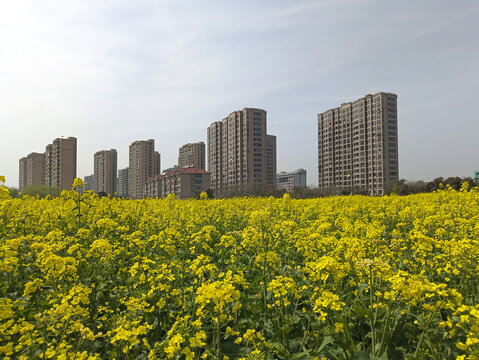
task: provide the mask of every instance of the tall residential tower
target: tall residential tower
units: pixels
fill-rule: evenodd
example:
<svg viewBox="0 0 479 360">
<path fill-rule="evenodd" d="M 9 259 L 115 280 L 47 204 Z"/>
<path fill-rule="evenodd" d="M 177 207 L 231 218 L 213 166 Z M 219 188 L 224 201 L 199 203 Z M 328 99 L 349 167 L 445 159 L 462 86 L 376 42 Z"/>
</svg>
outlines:
<svg viewBox="0 0 479 360">
<path fill-rule="evenodd" d="M 22 157 L 24 158 L 19 159 L 19 191 L 24 191 L 24 190 L 27 185 L 27 157 Z"/>
<path fill-rule="evenodd" d="M 205 170 L 206 169 L 205 152 L 205 146 L 204 142 L 200 142 L 196 143 L 189 143 L 184 145 L 180 147 L 179 152 L 178 163 L 178 167 L 188 167 L 188 166 Z"/>
<path fill-rule="evenodd" d="M 77 139 L 73 137 L 66 138 L 68 139 L 60 138 L 55 139 L 51 144 L 47 145 L 44 153 L 31 153 L 27 156 L 19 160 L 19 186 L 21 192 L 26 186 L 33 185 L 45 185 L 58 187 L 62 190 L 70 190 L 76 176 L 77 154 Z"/>
<path fill-rule="evenodd" d="M 235 111 L 221 121 L 212 123 L 207 131 L 208 143 L 208 169 L 211 174 L 211 187 L 217 196 L 224 196 L 236 194 L 261 191 L 275 186 L 276 180 L 276 137 L 267 134 L 267 119 L 265 110 L 250 108 L 246 108 L 239 111 Z"/>
<path fill-rule="evenodd" d="M 353 102 L 345 103 L 339 107 L 331 109 L 318 115 L 318 182 L 320 190 L 333 193 L 346 192 L 364 192 L 371 195 L 384 195 L 393 183 L 399 179 L 398 160 L 397 103 L 397 95 L 390 93 L 381 92 L 373 95 L 369 94 Z"/>
<path fill-rule="evenodd" d="M 160 173 L 160 154 L 154 150 L 154 139 L 150 139 L 145 141 L 136 141 L 131 144 L 129 148 L 129 152 L 128 195 L 133 198 L 142 198 L 144 194 L 143 193 L 144 186 L 149 178 L 154 176 Z"/>
<path fill-rule="evenodd" d="M 128 186 L 129 167 L 126 168 L 118 170 L 118 196 L 121 197 L 127 197 L 129 196 L 128 191 L 129 191 Z"/>
<path fill-rule="evenodd" d="M 99 151 L 94 154 L 94 169 L 93 188 L 96 193 L 103 192 L 107 194 L 114 195 L 117 191 L 117 152 L 114 148 L 110 150 L 105 150 Z"/>
<path fill-rule="evenodd" d="M 30 153 L 27 157 L 27 168 L 26 185 L 39 185 L 43 183 L 44 176 L 45 160 L 45 155 L 42 153 Z"/>
<path fill-rule="evenodd" d="M 63 190 L 70 190 L 72 186 L 73 182 L 76 177 L 77 159 L 77 140 L 74 136 L 67 138 L 57 138 L 50 144 L 46 146 L 45 155 L 44 182 L 45 185 L 60 187 Z"/>
</svg>

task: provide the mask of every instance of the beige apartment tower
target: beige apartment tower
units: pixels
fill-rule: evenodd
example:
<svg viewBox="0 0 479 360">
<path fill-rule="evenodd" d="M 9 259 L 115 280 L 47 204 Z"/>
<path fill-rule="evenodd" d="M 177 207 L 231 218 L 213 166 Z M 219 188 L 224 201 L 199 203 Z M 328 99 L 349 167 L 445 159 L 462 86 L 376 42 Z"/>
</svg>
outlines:
<svg viewBox="0 0 479 360">
<path fill-rule="evenodd" d="M 27 179 L 27 157 L 24 157 L 19 160 L 19 191 L 23 192 L 27 184 L 26 177 Z"/>
<path fill-rule="evenodd" d="M 94 154 L 94 166 L 93 189 L 96 193 L 104 192 L 107 194 L 114 195 L 117 191 L 117 152 L 114 148 L 110 150 L 105 150 L 99 151 Z"/>
<path fill-rule="evenodd" d="M 268 186 L 272 187 L 276 187 L 277 179 L 276 153 L 276 136 L 272 135 L 266 135 L 267 143 L 267 158 L 266 165 L 267 163 L 266 173 L 266 177 Z"/>
<path fill-rule="evenodd" d="M 208 170 L 211 175 L 211 187 L 214 191 L 216 196 L 226 196 L 244 193 L 260 192 L 275 186 L 276 180 L 276 136 L 267 135 L 267 119 L 265 110 L 252 108 L 246 108 L 240 111 L 235 111 L 221 121 L 212 123 L 207 131 L 208 145 Z"/>
<path fill-rule="evenodd" d="M 337 108 L 331 109 L 318 115 L 318 182 L 320 190 L 332 193 L 351 192 L 359 192 L 374 195 L 384 195 L 393 183 L 399 179 L 398 158 L 397 109 L 397 95 L 390 93 L 381 92 L 373 95 L 369 94 L 353 102 L 345 103 Z"/>
<path fill-rule="evenodd" d="M 201 169 L 206 170 L 205 151 L 205 146 L 204 142 L 199 142 L 197 143 L 189 143 L 184 145 L 180 147 L 179 152 L 178 163 L 178 167 L 192 167 Z"/>
<path fill-rule="evenodd" d="M 67 190 L 71 189 L 73 182 L 76 177 L 77 157 L 77 140 L 74 136 L 67 138 L 57 138 L 50 144 L 46 146 L 45 154 L 44 183 L 46 185 L 59 187 L 63 190 Z"/>
<path fill-rule="evenodd" d="M 42 153 L 32 153 L 27 156 L 27 185 L 39 185 L 43 183 L 44 173 L 45 155 Z"/>
<path fill-rule="evenodd" d="M 137 199 L 143 197 L 143 190 L 148 178 L 155 176 L 161 172 L 160 165 L 160 154 L 154 150 L 154 142 L 153 138 L 148 140 L 136 141 L 131 144 L 129 148 L 129 160 L 128 183 L 128 195 L 133 198 Z"/>
</svg>

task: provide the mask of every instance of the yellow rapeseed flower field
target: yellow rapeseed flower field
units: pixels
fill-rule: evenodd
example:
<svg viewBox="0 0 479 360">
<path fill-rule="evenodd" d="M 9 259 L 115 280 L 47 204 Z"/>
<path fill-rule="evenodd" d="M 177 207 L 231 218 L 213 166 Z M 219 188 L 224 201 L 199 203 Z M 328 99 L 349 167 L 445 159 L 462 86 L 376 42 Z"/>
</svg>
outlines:
<svg viewBox="0 0 479 360">
<path fill-rule="evenodd" d="M 479 359 L 479 190 L 465 186 L 459 191 L 448 188 L 429 194 L 377 197 L 347 196 L 305 200 L 262 198 L 207 199 L 204 195 L 198 200 L 155 199 L 133 200 L 99 197 L 90 192 L 80 195 L 82 180 L 76 180 L 73 191 L 65 191 L 56 199 L 40 199 L 25 195 L 22 199 L 11 198 L 6 187 L 0 187 L 0 357 L 7 359 L 319 359 Z"/>
</svg>

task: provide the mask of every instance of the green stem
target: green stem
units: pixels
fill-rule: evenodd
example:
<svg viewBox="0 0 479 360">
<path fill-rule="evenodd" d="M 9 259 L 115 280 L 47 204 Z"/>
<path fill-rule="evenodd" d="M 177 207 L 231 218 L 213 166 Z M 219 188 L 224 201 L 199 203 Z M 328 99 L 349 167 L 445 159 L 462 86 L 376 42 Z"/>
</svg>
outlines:
<svg viewBox="0 0 479 360">
<path fill-rule="evenodd" d="M 372 352 L 373 356 L 376 356 L 376 344 L 375 323 L 374 315 L 373 302 L 373 289 L 372 270 L 370 266 L 370 307 L 371 309 L 370 314 L 371 320 L 370 318 L 371 323 L 372 339 Z"/>
<path fill-rule="evenodd" d="M 414 355 L 415 357 L 418 352 L 420 348 L 424 337 L 427 329 L 431 322 L 437 310 L 437 309 L 441 306 L 437 306 L 431 313 L 426 323 L 423 331 L 419 339 L 419 341 L 416 349 Z"/>
<path fill-rule="evenodd" d="M 280 311 L 280 317 L 278 320 L 278 324 L 281 330 L 282 336 L 283 346 L 287 347 L 286 346 L 286 339 L 285 328 L 285 324 L 283 320 L 285 317 L 283 313 L 283 304 L 281 304 Z M 288 350 L 289 353 L 289 347 L 287 350 Z"/>
<path fill-rule="evenodd" d="M 391 311 L 391 307 L 390 309 L 389 307 L 388 312 L 384 326 L 383 332 L 382 333 L 380 345 L 378 354 L 381 354 L 382 349 L 385 336 L 386 332 L 387 328 L 388 330 L 390 315 Z"/>
<path fill-rule="evenodd" d="M 301 343 L 300 350 L 300 352 L 303 348 L 306 338 L 307 335 L 310 327 L 310 322 L 308 322 L 308 324 Z"/>
<path fill-rule="evenodd" d="M 217 326 L 216 332 L 217 342 L 217 359 L 220 360 L 220 320 L 218 315 Z"/>
</svg>

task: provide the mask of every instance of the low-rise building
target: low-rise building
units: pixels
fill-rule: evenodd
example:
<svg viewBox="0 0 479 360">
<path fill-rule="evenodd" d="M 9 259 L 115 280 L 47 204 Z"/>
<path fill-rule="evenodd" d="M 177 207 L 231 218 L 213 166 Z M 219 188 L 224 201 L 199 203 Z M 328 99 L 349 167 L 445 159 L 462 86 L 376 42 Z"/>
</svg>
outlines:
<svg viewBox="0 0 479 360">
<path fill-rule="evenodd" d="M 174 165 L 174 166 L 164 169 L 163 169 L 162 173 L 174 171 L 178 168 L 178 165 Z"/>
<path fill-rule="evenodd" d="M 159 174 L 149 178 L 147 182 L 145 183 L 143 191 L 145 197 L 156 198 L 162 197 L 161 188 L 162 190 L 162 180 L 164 176 L 163 174 Z"/>
<path fill-rule="evenodd" d="M 197 196 L 203 191 L 210 189 L 210 173 L 202 169 L 191 167 L 178 167 L 171 171 L 167 171 L 159 175 L 152 177 L 150 177 L 144 187 L 144 195 L 150 197 L 159 197 L 164 198 L 173 193 L 177 199 L 185 199 Z"/>
<path fill-rule="evenodd" d="M 298 169 L 298 170 L 290 172 L 280 172 L 277 176 L 277 188 L 286 190 L 286 191 L 290 192 L 296 187 L 306 187 L 306 170 L 302 169 Z"/>
</svg>

